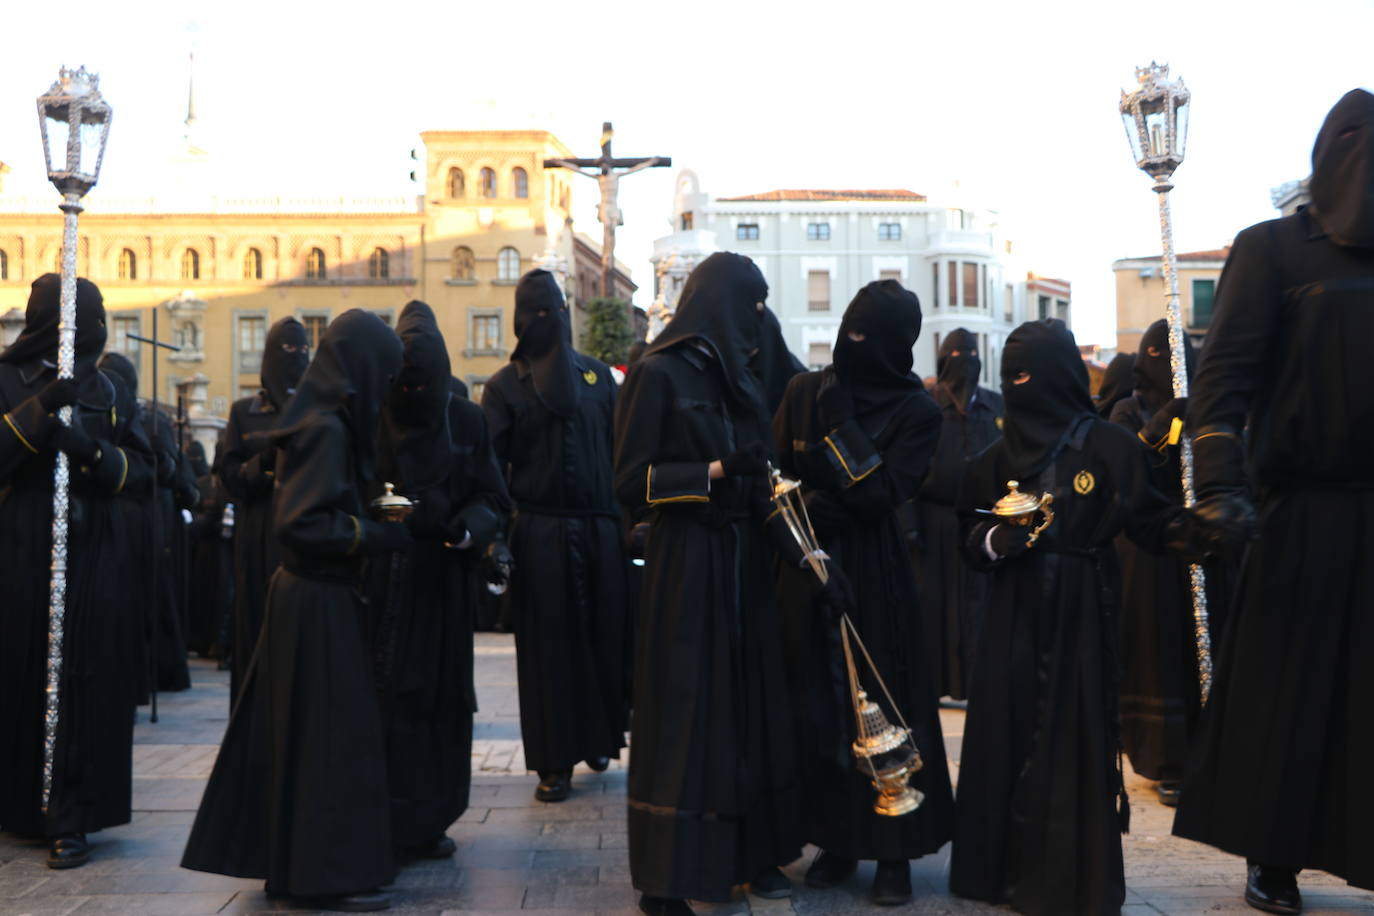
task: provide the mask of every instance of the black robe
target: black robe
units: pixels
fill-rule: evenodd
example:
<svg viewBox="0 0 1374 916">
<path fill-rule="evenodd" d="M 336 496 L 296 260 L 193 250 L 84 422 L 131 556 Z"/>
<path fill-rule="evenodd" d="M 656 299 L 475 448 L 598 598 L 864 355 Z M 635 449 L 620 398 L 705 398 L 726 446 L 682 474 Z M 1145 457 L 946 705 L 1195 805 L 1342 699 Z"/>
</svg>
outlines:
<svg viewBox="0 0 1374 916">
<path fill-rule="evenodd" d="M 45 413 L 35 397 L 56 374 L 40 364 L 0 364 L 0 524 L 0 556 L 5 557 L 5 598 L 0 603 L 0 829 L 31 836 L 89 832 L 130 821 L 133 703 L 137 692 L 138 660 L 130 656 L 140 635 L 129 596 L 132 583 L 127 536 L 116 498 L 124 488 L 151 488 L 151 451 L 139 425 L 116 404 L 133 405 L 114 377 L 93 369 L 81 382 L 80 402 L 74 412 L 86 434 L 104 444 L 99 476 L 87 474 L 71 463 L 68 556 L 61 693 L 52 800 L 46 816 L 40 811 L 48 637 L 56 418 Z"/>
<path fill-rule="evenodd" d="M 264 392 L 237 401 L 232 405 L 224 436 L 224 446 L 220 468 L 221 480 L 235 506 L 235 526 L 233 540 L 234 595 L 234 625 L 231 637 L 231 705 L 242 691 L 243 679 L 260 633 L 268 581 L 278 564 L 280 551 L 271 526 L 275 455 L 266 437 L 280 417 L 278 411 Z"/>
<path fill-rule="evenodd" d="M 522 734 L 527 768 L 542 773 L 570 770 L 581 760 L 616 756 L 625 745 L 628 705 L 628 565 L 611 481 L 612 423 L 617 390 L 609 369 L 596 359 L 574 352 L 571 356 L 578 393 L 575 411 L 567 420 L 548 409 L 537 394 L 527 362 L 512 362 L 488 379 L 482 400 L 498 465 L 505 470 L 516 514 L 508 544 L 516 562 L 510 588 L 512 623 L 516 641 Z"/>
<path fill-rule="evenodd" d="M 860 414 L 854 429 L 831 431 L 820 420 L 815 405 L 824 374 L 812 371 L 792 378 L 773 423 L 774 446 L 782 473 L 805 484 L 808 509 L 820 546 L 836 561 L 852 583 L 857 598 L 851 617 L 910 728 L 924 765 L 910 783 L 926 797 L 918 812 L 899 817 L 880 816 L 872 810 L 876 794 L 869 777 L 858 770 L 851 748 L 856 730 L 837 624 L 810 602 L 811 568 L 779 569 L 779 598 L 782 605 L 801 771 L 805 840 L 846 859 L 909 860 L 937 851 L 950 837 L 953 799 L 936 698 L 931 686 L 915 581 L 895 509 L 918 490 L 940 435 L 940 411 L 921 389 L 873 412 Z M 877 455 L 882 463 L 856 483 L 839 480 L 825 454 L 830 438 L 842 436 L 854 455 Z M 894 724 L 898 721 L 865 669 L 860 669 L 866 687 Z"/>
<path fill-rule="evenodd" d="M 190 626 L 187 645 L 202 658 L 221 657 L 224 650 L 220 631 L 232 598 L 231 540 L 224 536 L 223 517 L 227 499 L 216 475 L 208 471 L 196 479 L 198 498 L 189 532 L 191 567 L 188 595 Z"/>
<path fill-rule="evenodd" d="M 166 419 L 143 405 L 140 415 L 148 438 L 158 454 L 156 489 L 144 506 L 144 536 L 150 548 L 144 573 L 150 610 L 154 616 L 151 650 L 154 660 L 158 691 L 181 691 L 191 687 L 187 658 L 189 550 L 189 536 L 182 512 L 198 503 L 199 495 L 185 457 L 176 446 L 175 435 Z M 151 606 L 154 577 L 156 581 L 156 608 Z"/>
<path fill-rule="evenodd" d="M 1374 574 L 1374 495 L 1369 456 L 1374 453 L 1374 385 L 1370 384 L 1368 343 L 1374 339 L 1374 250 L 1336 245 L 1309 211 L 1249 227 L 1237 236 L 1218 287 L 1217 306 L 1189 403 L 1189 426 L 1198 431 L 1221 423 L 1239 431 L 1248 421 L 1249 465 L 1259 492 L 1260 533 L 1245 557 L 1230 618 L 1216 657 L 1213 691 L 1203 714 L 1174 829 L 1175 833 L 1266 864 L 1326 870 L 1356 886 L 1374 889 L 1374 783 L 1369 778 L 1374 757 Z M 1353 189 L 1345 198 L 1353 207 L 1363 200 Z"/>
<path fill-rule="evenodd" d="M 995 521 L 974 511 L 989 508 L 1007 491 L 1007 480 L 1016 476 L 1005 461 L 1003 439 L 968 465 L 962 484 L 959 508 L 968 562 L 991 570 L 992 592 L 974 666 L 961 757 L 950 887 L 956 895 L 1009 904 L 1027 914 L 1117 913 L 1125 896 L 1118 802 L 1124 806 L 1116 728 L 1116 619 L 1121 579 L 1111 539 L 1122 530 L 1152 547 L 1162 544 L 1168 522 L 1179 512 L 1151 485 L 1144 446 L 1121 428 L 1087 414 L 1078 421 L 1072 438 L 1036 480 L 1021 480 L 1023 493 L 1053 492 L 1055 521 L 1035 545 L 1019 557 L 990 561 L 983 540 Z"/>
<path fill-rule="evenodd" d="M 632 741 L 628 791 L 630 866 L 634 887 L 656 897 L 727 900 L 732 886 L 752 880 L 762 868 L 787 863 L 801 853 L 800 796 L 779 616 L 770 579 L 771 554 L 762 528 L 771 510 L 764 477 L 708 481 L 708 464 L 747 442 L 768 440 L 763 417 L 732 397 L 718 362 L 685 342 L 643 358 L 628 376 L 616 417 L 615 492 L 633 515 L 650 519 L 636 641 Z"/>
<path fill-rule="evenodd" d="M 1001 394 L 978 386 L 963 411 L 945 387 L 937 385 L 932 395 L 943 416 L 939 439 L 928 474 L 915 502 L 916 532 L 912 553 L 921 600 L 920 604 L 925 630 L 925 646 L 932 685 L 939 696 L 965 699 L 969 688 L 969 675 L 976 653 L 976 642 L 986 611 L 989 587 L 986 573 L 968 565 L 962 558 L 960 525 L 955 510 L 959 485 L 966 463 L 1000 438 L 1004 411 Z"/>
</svg>

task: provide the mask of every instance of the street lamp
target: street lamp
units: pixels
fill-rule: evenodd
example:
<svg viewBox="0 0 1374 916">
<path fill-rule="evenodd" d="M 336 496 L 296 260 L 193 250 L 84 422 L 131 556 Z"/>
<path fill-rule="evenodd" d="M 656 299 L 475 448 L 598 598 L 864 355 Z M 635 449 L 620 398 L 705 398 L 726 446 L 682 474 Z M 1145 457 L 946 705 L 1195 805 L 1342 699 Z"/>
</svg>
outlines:
<svg viewBox="0 0 1374 916">
<path fill-rule="evenodd" d="M 64 196 L 60 208 L 64 214 L 58 356 L 58 378 L 73 378 L 75 358 L 77 216 L 83 209 L 79 200 L 96 184 L 108 136 L 112 112 L 99 93 L 99 75 L 88 73 L 84 66 L 74 71 L 62 67 L 57 81 L 37 101 L 38 112 L 48 178 Z M 51 795 L 59 714 L 67 576 L 69 469 L 67 456 L 59 450 L 54 475 L 51 575 L 42 791 L 42 807 L 46 813 Z M 59 409 L 60 422 L 71 425 L 72 407 Z"/>
<path fill-rule="evenodd" d="M 1173 244 L 1169 191 L 1173 190 L 1172 175 L 1184 159 L 1191 94 L 1181 79 L 1169 80 L 1169 67 L 1152 62 L 1148 67 L 1136 67 L 1137 87 L 1131 92 L 1122 91 L 1119 107 L 1136 165 L 1154 180 L 1153 188 L 1158 197 L 1173 387 L 1175 397 L 1188 397 L 1188 390 L 1183 323 Z M 1201 698 L 1205 704 L 1210 693 L 1212 674 L 1211 646 L 1204 572 L 1199 564 L 1189 567 Z M 1191 440 L 1185 435 L 1180 439 L 1182 483 L 1185 507 L 1195 502 Z"/>
</svg>

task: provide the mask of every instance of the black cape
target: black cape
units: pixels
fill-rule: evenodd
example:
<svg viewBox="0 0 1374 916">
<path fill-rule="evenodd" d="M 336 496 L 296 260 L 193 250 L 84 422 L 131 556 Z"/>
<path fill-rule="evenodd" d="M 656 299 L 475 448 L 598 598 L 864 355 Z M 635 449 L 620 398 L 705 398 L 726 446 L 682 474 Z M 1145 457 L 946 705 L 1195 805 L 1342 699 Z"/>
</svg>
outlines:
<svg viewBox="0 0 1374 916">
<path fill-rule="evenodd" d="M 272 527 L 281 544 L 282 565 L 271 580 L 262 633 L 189 837 L 182 867 L 242 877 L 265 878 L 269 894 L 300 897 L 357 893 L 384 885 L 394 876 L 383 730 L 373 680 L 359 593 L 361 557 L 396 543 L 392 524 L 367 519 L 362 490 L 376 478 L 359 472 L 364 457 L 373 455 L 374 442 L 358 443 L 356 428 L 374 425 L 388 386 L 401 365 L 401 345 L 391 330 L 371 312 L 349 310 L 332 322 L 278 432 L 280 472 Z"/>
<path fill-rule="evenodd" d="M 1369 384 L 1367 340 L 1374 339 L 1374 250 L 1338 244 L 1338 238 L 1363 239 L 1374 235 L 1374 215 L 1356 205 L 1374 193 L 1374 173 L 1366 168 L 1353 183 L 1327 171 L 1331 157 L 1367 150 L 1374 124 L 1374 97 L 1357 89 L 1332 111 L 1314 149 L 1313 189 L 1329 187 L 1349 197 L 1349 212 L 1333 203 L 1330 230 L 1320 207 L 1250 227 L 1237 236 L 1218 287 L 1217 306 L 1189 404 L 1189 424 L 1196 431 L 1223 425 L 1239 431 L 1248 421 L 1249 465 L 1259 489 L 1260 531 L 1244 562 L 1232 615 L 1218 653 L 1214 681 L 1175 825 L 1176 833 L 1267 864 L 1326 870 L 1359 887 L 1374 888 L 1374 786 L 1367 777 L 1374 746 L 1368 711 L 1374 707 L 1374 581 L 1368 566 L 1374 534 L 1374 489 L 1370 485 L 1369 456 L 1374 453 L 1374 387 Z M 1199 464 L 1199 494 L 1214 486 L 1245 485 L 1240 448 L 1233 444 L 1231 461 Z"/>
</svg>

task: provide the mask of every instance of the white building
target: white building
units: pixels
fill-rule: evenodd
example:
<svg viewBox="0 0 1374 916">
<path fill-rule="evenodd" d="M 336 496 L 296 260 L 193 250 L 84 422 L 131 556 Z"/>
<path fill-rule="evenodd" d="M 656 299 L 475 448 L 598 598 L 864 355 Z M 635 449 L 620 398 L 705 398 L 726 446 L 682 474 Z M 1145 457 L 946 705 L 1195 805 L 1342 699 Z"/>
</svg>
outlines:
<svg viewBox="0 0 1374 916">
<path fill-rule="evenodd" d="M 925 320 L 915 353 L 915 371 L 923 377 L 934 375 L 938 345 L 950 331 L 963 326 L 979 336 L 986 384 L 999 388 L 998 369 L 1005 337 L 1021 321 L 1047 315 L 1069 319 L 1068 283 L 1035 277 L 1014 262 L 1011 242 L 1001 233 L 996 211 L 963 207 L 954 202 L 931 202 L 923 195 L 907 190 L 783 190 L 714 200 L 702 191 L 694 172 L 679 173 L 672 218 L 673 234 L 655 241 L 656 292 L 671 311 L 687 273 L 710 252 L 726 248 L 752 257 L 769 281 L 769 305 L 778 315 L 788 347 L 813 369 L 827 364 L 845 306 L 863 285 L 876 279 L 896 279 L 919 296 Z M 1046 299 L 1047 283 L 1056 293 Z"/>
</svg>

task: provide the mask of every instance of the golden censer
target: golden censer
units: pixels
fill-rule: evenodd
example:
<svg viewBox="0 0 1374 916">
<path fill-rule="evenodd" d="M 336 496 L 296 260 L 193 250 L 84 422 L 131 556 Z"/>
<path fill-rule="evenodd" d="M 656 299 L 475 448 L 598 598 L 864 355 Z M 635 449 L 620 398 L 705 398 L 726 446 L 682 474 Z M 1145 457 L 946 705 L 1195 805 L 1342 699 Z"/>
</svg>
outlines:
<svg viewBox="0 0 1374 916">
<path fill-rule="evenodd" d="M 393 522 L 402 522 L 413 510 L 415 503 L 406 497 L 394 492 L 394 485 L 387 481 L 384 485 L 384 493 L 371 501 L 370 506 L 371 512 L 377 520 Z"/>
<path fill-rule="evenodd" d="M 1038 497 L 1019 491 L 1019 481 L 1009 480 L 1007 484 L 1009 492 L 998 500 L 989 514 L 996 516 L 1009 524 L 1020 526 L 1034 526 L 1027 539 L 1027 546 L 1033 546 L 1040 536 L 1054 520 L 1054 513 L 1052 509 L 1053 495 L 1047 491 Z M 1036 515 L 1041 516 L 1041 520 L 1036 524 Z"/>
</svg>

